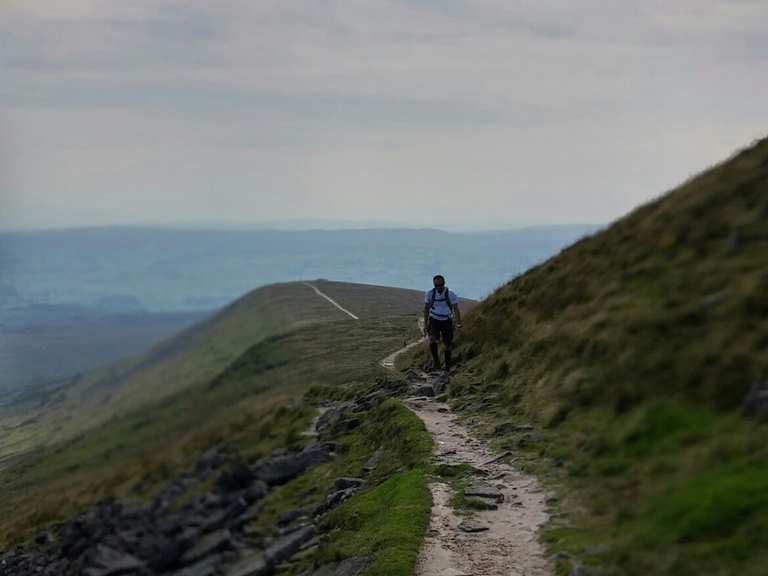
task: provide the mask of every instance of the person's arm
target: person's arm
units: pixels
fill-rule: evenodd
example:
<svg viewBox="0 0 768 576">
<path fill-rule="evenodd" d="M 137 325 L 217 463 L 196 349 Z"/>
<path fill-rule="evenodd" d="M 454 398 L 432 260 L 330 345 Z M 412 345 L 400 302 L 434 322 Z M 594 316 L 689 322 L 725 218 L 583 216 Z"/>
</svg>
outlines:
<svg viewBox="0 0 768 576">
<path fill-rule="evenodd" d="M 462 327 L 461 314 L 459 308 L 459 298 L 454 293 L 455 298 L 455 302 L 452 306 L 454 318 L 455 318 L 455 322 L 457 327 Z"/>
<path fill-rule="evenodd" d="M 461 327 L 462 325 L 461 316 L 458 304 L 455 304 L 453 307 L 454 318 L 455 318 L 457 327 Z"/>
</svg>

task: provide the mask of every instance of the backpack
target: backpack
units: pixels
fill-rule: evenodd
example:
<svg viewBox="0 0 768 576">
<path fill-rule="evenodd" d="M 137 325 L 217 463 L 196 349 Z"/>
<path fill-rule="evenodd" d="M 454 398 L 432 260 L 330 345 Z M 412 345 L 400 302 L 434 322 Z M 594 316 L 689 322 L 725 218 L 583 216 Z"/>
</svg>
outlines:
<svg viewBox="0 0 768 576">
<path fill-rule="evenodd" d="M 445 294 L 445 298 L 447 305 L 448 303 L 449 310 L 453 311 L 453 307 L 450 300 L 450 292 L 447 286 L 444 287 Z M 430 311 L 432 311 L 434 307 L 436 299 L 436 293 L 437 293 L 434 287 L 431 291 L 430 302 Z"/>
</svg>

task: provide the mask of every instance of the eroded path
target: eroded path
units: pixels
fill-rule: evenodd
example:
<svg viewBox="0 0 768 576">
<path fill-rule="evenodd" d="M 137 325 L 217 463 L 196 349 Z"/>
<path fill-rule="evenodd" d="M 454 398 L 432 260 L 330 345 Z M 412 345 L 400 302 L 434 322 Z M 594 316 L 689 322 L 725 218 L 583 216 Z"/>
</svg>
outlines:
<svg viewBox="0 0 768 576">
<path fill-rule="evenodd" d="M 548 517 L 544 493 L 535 477 L 524 474 L 507 463 L 453 414 L 448 405 L 428 397 L 410 398 L 406 403 L 423 421 L 435 440 L 435 463 L 453 465 L 468 464 L 477 470 L 465 493 L 466 497 L 475 498 L 497 509 L 458 513 L 450 506 L 453 489 L 447 483 L 436 481 L 431 484 L 433 503 L 429 532 L 420 553 L 416 568 L 416 576 L 547 576 L 552 572 L 537 533 Z M 431 384 L 437 388 L 443 383 L 425 374 L 412 376 L 415 389 Z M 421 342 L 415 342 L 389 356 L 380 363 L 386 368 L 393 369 L 397 356 Z"/>
<path fill-rule="evenodd" d="M 446 404 L 425 400 L 411 400 L 407 403 L 423 421 L 435 440 L 437 462 L 450 465 L 469 464 L 479 471 L 465 494 L 497 505 L 497 510 L 474 511 L 470 516 L 458 516 L 450 506 L 451 488 L 446 483 L 436 482 L 431 485 L 433 504 L 429 533 L 420 554 L 416 571 L 417 576 L 543 576 L 551 573 L 542 547 L 537 538 L 538 530 L 547 519 L 545 496 L 535 478 L 521 473 L 505 463 L 452 414 Z"/>
</svg>

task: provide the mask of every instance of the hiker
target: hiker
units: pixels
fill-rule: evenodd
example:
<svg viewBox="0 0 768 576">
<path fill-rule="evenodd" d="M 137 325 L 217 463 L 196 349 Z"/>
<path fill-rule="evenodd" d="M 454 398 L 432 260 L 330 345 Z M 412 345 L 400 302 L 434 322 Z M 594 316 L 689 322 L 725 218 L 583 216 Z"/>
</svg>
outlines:
<svg viewBox="0 0 768 576">
<path fill-rule="evenodd" d="M 442 338 L 444 349 L 444 367 L 446 372 L 450 370 L 452 346 L 454 333 L 454 326 L 453 319 L 455 318 L 457 328 L 461 328 L 461 319 L 458 305 L 459 299 L 457 295 L 446 287 L 444 277 L 438 274 L 433 277 L 433 288 L 425 293 L 424 319 L 425 335 L 429 335 L 429 346 L 432 357 L 432 369 L 440 370 L 440 362 L 438 354 L 438 340 Z"/>
</svg>

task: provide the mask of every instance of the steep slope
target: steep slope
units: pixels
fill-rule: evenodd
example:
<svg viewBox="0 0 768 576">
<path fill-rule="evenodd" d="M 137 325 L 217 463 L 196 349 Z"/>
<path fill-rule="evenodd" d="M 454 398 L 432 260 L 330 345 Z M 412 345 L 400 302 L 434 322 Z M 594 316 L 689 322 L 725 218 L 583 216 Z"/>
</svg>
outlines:
<svg viewBox="0 0 768 576">
<path fill-rule="evenodd" d="M 550 538 L 553 549 L 564 550 L 561 569 L 579 562 L 601 565 L 610 574 L 764 574 L 768 567 L 768 427 L 747 417 L 742 409 L 750 390 L 768 381 L 768 140 L 763 140 L 570 248 L 497 290 L 468 316 L 459 354 L 464 366 L 452 384 L 455 405 L 496 417 L 489 429 L 501 447 L 524 450 L 530 466 L 559 484 L 563 495 L 561 522 L 554 522 Z M 534 422 L 535 431 L 516 425 Z"/>
<path fill-rule="evenodd" d="M 161 343 L 147 353 L 74 378 L 0 398 L 0 423 L 4 432 L 0 444 L 0 462 L 39 447 L 70 438 L 117 415 L 209 381 L 250 347 L 273 336 L 323 323 L 348 320 L 347 315 L 316 294 L 305 283 L 286 283 L 262 287 L 245 295 L 206 320 Z M 413 313 L 418 309 L 420 294 L 415 291 L 326 282 L 321 282 L 317 286 L 343 292 L 346 304 L 364 311 L 368 317 Z"/>
</svg>

